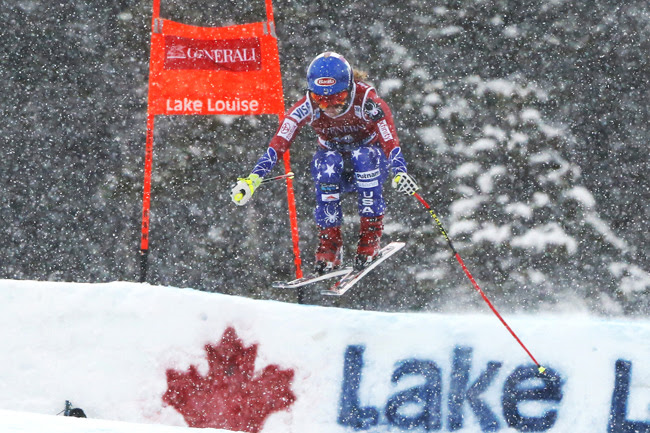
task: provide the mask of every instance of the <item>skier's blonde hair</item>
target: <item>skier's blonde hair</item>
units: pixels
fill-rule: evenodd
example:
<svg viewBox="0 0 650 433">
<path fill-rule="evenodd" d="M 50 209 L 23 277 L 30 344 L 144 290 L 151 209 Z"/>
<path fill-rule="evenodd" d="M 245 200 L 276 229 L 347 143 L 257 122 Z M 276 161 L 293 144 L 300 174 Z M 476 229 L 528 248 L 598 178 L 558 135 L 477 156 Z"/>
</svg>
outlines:
<svg viewBox="0 0 650 433">
<path fill-rule="evenodd" d="M 360 70 L 355 70 L 357 69 L 353 70 L 353 76 L 355 81 L 365 81 L 368 79 L 369 75 L 367 72 Z"/>
</svg>

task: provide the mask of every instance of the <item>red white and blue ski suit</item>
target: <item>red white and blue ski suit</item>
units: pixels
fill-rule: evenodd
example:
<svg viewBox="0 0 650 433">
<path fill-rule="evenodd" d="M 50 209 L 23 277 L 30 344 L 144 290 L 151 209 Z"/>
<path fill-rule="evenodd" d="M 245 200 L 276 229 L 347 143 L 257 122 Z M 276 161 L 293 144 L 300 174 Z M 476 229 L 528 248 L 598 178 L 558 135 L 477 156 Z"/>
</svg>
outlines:
<svg viewBox="0 0 650 433">
<path fill-rule="evenodd" d="M 363 217 L 376 217 L 384 214 L 386 206 L 383 196 L 383 184 L 388 176 L 389 165 L 394 175 L 407 172 L 406 164 L 402 154 L 391 111 L 388 106 L 377 94 L 374 87 L 356 80 L 352 90 L 351 102 L 344 112 L 333 118 L 326 115 L 306 95 L 288 110 L 264 155 L 258 161 L 252 172 L 262 177 L 266 176 L 284 152 L 288 150 L 302 127 L 308 122 L 318 135 L 318 149 L 313 158 L 311 172 L 315 182 L 316 205 L 315 214 L 316 223 L 323 228 L 340 226 L 342 222 L 341 194 L 356 191 L 358 199 L 358 214 Z"/>
</svg>

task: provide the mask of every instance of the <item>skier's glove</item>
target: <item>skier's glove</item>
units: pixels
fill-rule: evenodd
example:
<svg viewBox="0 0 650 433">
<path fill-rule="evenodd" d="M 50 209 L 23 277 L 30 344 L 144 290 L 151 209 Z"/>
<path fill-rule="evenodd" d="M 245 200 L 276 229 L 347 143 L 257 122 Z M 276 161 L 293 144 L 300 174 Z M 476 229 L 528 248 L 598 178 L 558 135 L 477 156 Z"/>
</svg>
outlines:
<svg viewBox="0 0 650 433">
<path fill-rule="evenodd" d="M 231 192 L 231 197 L 234 203 L 241 206 L 247 203 L 251 198 L 253 194 L 257 187 L 261 184 L 262 180 L 259 175 L 255 174 L 251 174 L 245 178 L 238 178 L 238 182 L 233 188 Z"/>
<path fill-rule="evenodd" d="M 403 193 L 407 195 L 414 195 L 419 188 L 414 179 L 409 175 L 405 172 L 400 172 L 395 175 L 392 182 L 392 187 Z"/>
</svg>

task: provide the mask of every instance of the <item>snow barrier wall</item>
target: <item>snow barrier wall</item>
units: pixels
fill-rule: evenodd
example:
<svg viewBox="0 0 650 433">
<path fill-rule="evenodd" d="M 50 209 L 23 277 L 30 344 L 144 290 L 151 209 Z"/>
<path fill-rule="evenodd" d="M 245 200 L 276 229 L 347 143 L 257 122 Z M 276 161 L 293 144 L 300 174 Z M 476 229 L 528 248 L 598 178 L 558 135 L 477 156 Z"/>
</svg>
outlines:
<svg viewBox="0 0 650 433">
<path fill-rule="evenodd" d="M 583 316 L 510 316 L 506 319 L 547 371 L 543 376 L 498 320 L 492 315 L 391 314 L 295 305 L 133 283 L 75 284 L 0 280 L 0 336 L 0 409 L 56 414 L 68 399 L 85 411 L 89 418 L 181 426 L 210 427 L 263 433 L 301 433 L 441 431 L 481 432 L 510 431 L 650 433 L 650 321 L 607 320 Z"/>
</svg>

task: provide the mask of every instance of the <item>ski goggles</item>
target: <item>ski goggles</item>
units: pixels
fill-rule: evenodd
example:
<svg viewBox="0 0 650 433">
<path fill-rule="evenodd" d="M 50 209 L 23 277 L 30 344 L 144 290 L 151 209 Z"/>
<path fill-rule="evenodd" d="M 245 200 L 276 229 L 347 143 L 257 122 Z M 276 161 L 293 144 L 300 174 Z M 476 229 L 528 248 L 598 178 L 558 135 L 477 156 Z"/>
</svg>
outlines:
<svg viewBox="0 0 650 433">
<path fill-rule="evenodd" d="M 346 90 L 332 95 L 319 95 L 313 92 L 309 92 L 310 96 L 315 103 L 321 108 L 325 108 L 333 106 L 339 106 L 343 105 L 347 102 L 349 94 L 350 93 Z"/>
</svg>

